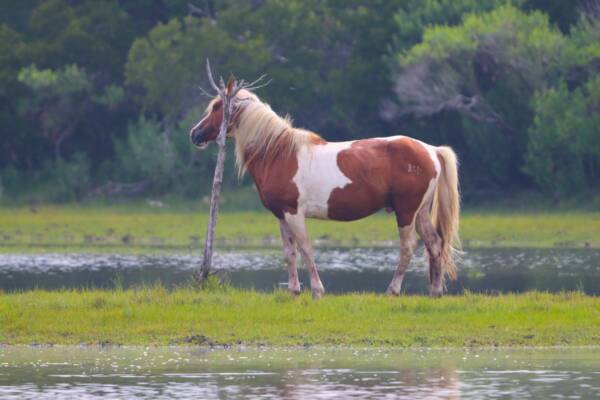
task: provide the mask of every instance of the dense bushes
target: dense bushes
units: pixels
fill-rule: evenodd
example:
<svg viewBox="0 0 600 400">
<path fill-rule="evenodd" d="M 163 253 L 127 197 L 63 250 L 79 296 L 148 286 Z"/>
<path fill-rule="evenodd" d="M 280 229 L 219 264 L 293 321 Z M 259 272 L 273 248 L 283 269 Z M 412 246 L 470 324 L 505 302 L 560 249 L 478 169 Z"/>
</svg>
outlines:
<svg viewBox="0 0 600 400">
<path fill-rule="evenodd" d="M 529 143 L 524 170 L 530 174 L 538 185 L 562 195 L 580 191 L 600 182 L 600 135 L 598 130 L 600 126 L 600 76 L 597 76 L 582 86 L 570 91 L 565 83 L 561 83 L 557 88 L 552 88 L 537 94 L 532 104 L 535 110 L 534 124 L 529 131 Z"/>
<path fill-rule="evenodd" d="M 479 190 L 495 193 L 532 187 L 560 197 L 597 187 L 599 177 L 598 73 L 600 69 L 600 7 L 587 0 L 562 1 L 516 0 L 378 0 L 367 2 L 359 0 L 302 0 L 249 2 L 244 0 L 206 1 L 190 9 L 186 0 L 159 0 L 146 7 L 135 6 L 135 2 L 76 0 L 29 0 L 30 9 L 0 5 L 0 180 L 4 198 L 32 198 L 40 201 L 82 199 L 108 183 L 142 184 L 144 193 L 197 196 L 209 191 L 215 149 L 199 153 L 190 146 L 187 131 L 201 116 L 206 100 L 196 86 L 206 86 L 204 64 L 207 57 L 223 76 L 231 71 L 247 79 L 267 73 L 274 81 L 259 93 L 280 113 L 291 113 L 297 125 L 318 131 L 331 141 L 403 133 L 437 144 L 450 144 L 458 151 L 462 164 L 463 192 L 468 195 Z M 226 184 L 237 184 L 230 164 Z"/>
<path fill-rule="evenodd" d="M 23 200 L 35 203 L 45 201 L 54 201 L 59 202 L 80 200 L 84 198 L 92 183 L 91 174 L 91 166 L 89 158 L 83 152 L 77 152 L 68 159 L 46 160 L 41 168 L 33 172 L 24 172 L 12 167 L 4 168 L 0 175 L 0 183 L 5 198 Z"/>
<path fill-rule="evenodd" d="M 117 140 L 115 144 L 116 155 L 115 160 L 116 174 L 128 181 L 142 180 L 150 177 L 159 184 L 164 183 L 174 173 L 178 160 L 174 151 L 173 145 L 157 121 L 142 117 L 135 123 L 130 123 L 127 132 L 127 137 L 123 140 Z"/>
</svg>

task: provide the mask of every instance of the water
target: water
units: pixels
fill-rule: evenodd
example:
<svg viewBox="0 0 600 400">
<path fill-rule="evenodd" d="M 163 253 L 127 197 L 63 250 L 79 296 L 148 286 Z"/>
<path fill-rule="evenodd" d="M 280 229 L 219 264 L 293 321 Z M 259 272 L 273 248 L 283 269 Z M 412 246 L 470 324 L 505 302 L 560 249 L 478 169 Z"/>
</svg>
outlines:
<svg viewBox="0 0 600 400">
<path fill-rule="evenodd" d="M 199 255 L 141 255 L 79 254 L 40 254 L 14 255 L 0 255 L 0 288 L 6 291 L 30 289 L 35 287 L 48 289 L 89 287 L 108 288 L 120 285 L 127 287 L 143 284 L 152 284 L 158 281 L 168 287 L 188 282 L 200 259 Z M 455 282 L 448 282 L 448 292 L 459 293 L 464 290 L 490 293 L 535 290 L 559 291 L 564 290 L 582 290 L 589 294 L 600 295 L 600 251 L 592 249 L 472 249 L 465 254 L 459 266 L 459 279 Z M 317 251 L 316 258 L 322 280 L 328 292 L 334 293 L 357 291 L 384 291 L 390 281 L 398 259 L 398 250 L 388 248 L 356 248 L 352 249 L 322 249 Z M 233 251 L 217 253 L 214 262 L 215 267 L 225 273 L 235 286 L 269 291 L 288 280 L 284 259 L 279 251 Z M 409 267 L 404 283 L 404 292 L 409 293 L 426 293 L 426 270 L 422 251 L 418 251 Z M 303 285 L 308 285 L 309 280 L 302 266 L 299 273 Z"/>
<path fill-rule="evenodd" d="M 13 346 L 0 349 L 0 399 L 121 398 L 221 398 L 226 399 L 249 398 L 318 399 L 335 398 L 378 399 L 388 398 L 425 399 L 448 398 L 551 398 L 559 399 L 598 398 L 600 394 L 600 348 L 579 349 L 497 350 L 406 350 L 309 348 L 305 349 L 238 349 L 214 351 L 190 348 L 176 348 L 110 347 L 105 349 L 92 347 L 34 347 Z"/>
</svg>

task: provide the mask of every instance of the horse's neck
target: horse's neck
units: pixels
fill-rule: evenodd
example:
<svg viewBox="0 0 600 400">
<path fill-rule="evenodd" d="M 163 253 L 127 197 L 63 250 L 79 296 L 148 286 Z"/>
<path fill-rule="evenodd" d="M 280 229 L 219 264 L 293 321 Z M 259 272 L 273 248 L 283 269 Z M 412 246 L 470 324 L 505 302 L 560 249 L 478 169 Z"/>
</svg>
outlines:
<svg viewBox="0 0 600 400">
<path fill-rule="evenodd" d="M 289 152 L 286 150 L 272 152 L 266 155 L 258 155 L 249 160 L 245 154 L 245 159 L 247 170 L 253 179 L 260 193 L 262 188 L 272 185 L 274 182 L 291 181 L 298 170 L 298 158 L 300 151 L 310 151 L 316 144 L 308 142 L 300 145 Z"/>
<path fill-rule="evenodd" d="M 249 160 L 246 158 L 245 162 L 247 162 L 246 166 L 248 171 L 255 181 L 267 178 L 269 176 L 273 176 L 278 175 L 292 169 L 297 171 L 297 156 L 298 151 L 296 150 L 289 153 L 281 152 L 269 156 L 263 155 L 258 155 Z"/>
</svg>

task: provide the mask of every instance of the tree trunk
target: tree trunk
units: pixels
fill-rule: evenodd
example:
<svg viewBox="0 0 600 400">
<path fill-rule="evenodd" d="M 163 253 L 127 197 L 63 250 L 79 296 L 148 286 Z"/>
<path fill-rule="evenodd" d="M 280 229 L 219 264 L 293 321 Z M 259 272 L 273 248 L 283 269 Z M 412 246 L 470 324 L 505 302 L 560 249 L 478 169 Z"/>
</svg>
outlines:
<svg viewBox="0 0 600 400">
<path fill-rule="evenodd" d="M 203 258 L 200 270 L 198 273 L 197 280 L 202 283 L 209 275 L 212 264 L 213 247 L 215 230 L 219 209 L 220 194 L 222 185 L 224 168 L 224 164 L 226 153 L 225 143 L 219 145 L 219 147 L 212 188 L 209 216 Z"/>
<path fill-rule="evenodd" d="M 221 96 L 223 103 L 223 116 L 218 137 L 216 141 L 218 145 L 218 151 L 217 162 L 214 175 L 212 189 L 209 216 L 206 237 L 202 263 L 195 279 L 201 284 L 209 276 L 212 263 L 213 248 L 215 228 L 218 216 L 220 196 L 223 178 L 224 165 L 226 153 L 226 135 L 229 123 L 231 112 L 231 99 L 226 95 Z"/>
</svg>

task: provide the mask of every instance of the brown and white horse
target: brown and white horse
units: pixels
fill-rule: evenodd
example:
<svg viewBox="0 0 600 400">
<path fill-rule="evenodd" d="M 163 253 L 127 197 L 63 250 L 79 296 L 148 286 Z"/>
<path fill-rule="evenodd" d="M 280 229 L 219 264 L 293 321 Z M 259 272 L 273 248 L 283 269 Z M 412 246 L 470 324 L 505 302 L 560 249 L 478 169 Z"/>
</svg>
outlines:
<svg viewBox="0 0 600 400">
<path fill-rule="evenodd" d="M 295 295 L 300 292 L 296 261 L 298 248 L 309 272 L 313 297 L 320 298 L 325 292 L 315 264 L 313 252 L 306 228 L 305 218 L 314 218 L 347 221 L 363 218 L 383 208 L 394 211 L 399 231 L 401 252 L 400 261 L 387 290 L 389 294 L 398 295 L 415 246 L 415 231 L 419 233 L 426 246 L 429 260 L 429 288 L 431 296 L 440 296 L 443 291 L 444 273 L 453 279 L 456 275 L 454 259 L 458 246 L 459 200 L 456 154 L 448 147 L 435 147 L 405 136 L 398 136 L 342 142 L 328 142 L 313 132 L 293 127 L 289 118 L 282 118 L 250 91 L 241 90 L 233 101 L 233 116 L 227 135 L 235 140 L 236 162 L 240 176 L 247 170 L 254 179 L 262 204 L 278 218 L 289 275 L 289 291 Z M 204 148 L 218 136 L 223 113 L 221 100 L 217 97 L 210 102 L 205 115 L 190 131 L 191 140 L 197 147 Z"/>
</svg>

